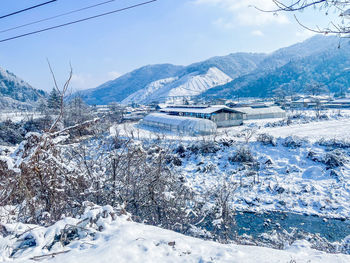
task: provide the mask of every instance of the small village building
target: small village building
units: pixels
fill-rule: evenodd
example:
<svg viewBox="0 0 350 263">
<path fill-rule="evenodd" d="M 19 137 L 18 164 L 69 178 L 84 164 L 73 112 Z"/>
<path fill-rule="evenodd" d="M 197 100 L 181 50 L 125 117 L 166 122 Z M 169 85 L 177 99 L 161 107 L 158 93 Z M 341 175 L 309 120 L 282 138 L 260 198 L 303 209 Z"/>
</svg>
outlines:
<svg viewBox="0 0 350 263">
<path fill-rule="evenodd" d="M 350 108 L 350 98 L 343 98 L 339 99 L 336 99 L 332 101 L 331 101 L 324 105 L 326 109 L 327 108 L 338 108 L 336 109 L 345 108 Z"/>
<path fill-rule="evenodd" d="M 170 106 L 166 108 L 160 110 L 161 112 L 166 113 L 173 116 L 179 116 L 204 119 L 210 120 L 215 123 L 219 127 L 226 127 L 242 125 L 243 124 L 244 114 L 240 111 L 226 107 L 227 106 L 219 105 L 210 106 L 202 105 L 192 106 L 186 105 L 179 106 Z"/>
<path fill-rule="evenodd" d="M 189 135 L 193 136 L 198 135 L 209 135 L 215 133 L 218 126 L 211 120 L 188 117 L 170 115 L 163 113 L 151 113 L 144 118 L 139 124 L 156 129 L 162 131 L 166 131 L 175 133 L 181 135 Z"/>
<path fill-rule="evenodd" d="M 218 105 L 225 105 L 228 101 L 226 99 L 218 98 L 219 99 L 215 99 L 213 102 L 213 104 Z"/>
<path fill-rule="evenodd" d="M 289 107 L 292 108 L 298 109 L 313 108 L 319 107 L 321 108 L 329 102 L 329 97 L 327 96 L 309 96 L 305 97 L 302 97 L 297 100 L 294 100 L 289 103 Z"/>
<path fill-rule="evenodd" d="M 245 115 L 245 119 L 248 120 L 258 119 L 277 118 L 282 118 L 286 117 L 286 113 L 284 110 L 277 106 L 272 106 L 270 107 L 241 107 L 233 108 L 233 109 L 244 113 Z"/>
</svg>

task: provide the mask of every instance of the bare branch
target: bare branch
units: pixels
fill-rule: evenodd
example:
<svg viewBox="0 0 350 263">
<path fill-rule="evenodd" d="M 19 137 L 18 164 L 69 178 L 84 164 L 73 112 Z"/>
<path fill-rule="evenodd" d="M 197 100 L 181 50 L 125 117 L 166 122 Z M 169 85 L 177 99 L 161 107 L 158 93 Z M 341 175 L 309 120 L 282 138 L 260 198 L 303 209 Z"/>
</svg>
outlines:
<svg viewBox="0 0 350 263">
<path fill-rule="evenodd" d="M 54 86 L 57 91 L 60 92 L 60 90 L 57 83 L 54 72 L 53 71 L 53 70 L 49 61 L 49 59 L 47 59 L 47 61 L 50 71 L 51 74 L 54 82 Z"/>
<path fill-rule="evenodd" d="M 306 9 L 314 8 L 320 10 L 324 10 L 326 16 L 328 15 L 330 10 L 334 9 L 338 13 L 340 17 L 345 18 L 350 18 L 350 11 L 348 11 L 350 6 L 350 0 L 289 0 L 291 1 L 283 0 L 272 0 L 276 8 L 272 10 L 264 10 L 258 7 L 254 6 L 257 10 L 264 12 L 277 14 L 281 12 L 289 12 L 293 13 L 298 11 L 302 11 Z M 312 28 L 303 24 L 294 14 L 294 17 L 298 24 L 305 29 L 312 32 L 322 34 L 332 34 L 339 35 L 343 37 L 343 35 L 349 35 L 350 31 L 350 25 L 348 24 L 344 25 L 331 21 L 328 27 L 322 29 L 317 26 L 316 28 Z"/>
<path fill-rule="evenodd" d="M 59 92 L 60 96 L 60 110 L 59 115 L 54 122 L 50 128 L 48 132 L 51 133 L 53 132 L 57 125 L 61 120 L 63 118 L 64 110 L 64 100 L 66 92 L 67 91 L 71 80 L 73 75 L 73 70 L 71 64 L 70 65 L 70 71 L 69 76 L 62 89 L 63 90 L 60 90 L 57 84 L 56 78 L 51 66 L 49 62 L 49 60 L 47 60 L 54 82 L 56 90 Z"/>
</svg>

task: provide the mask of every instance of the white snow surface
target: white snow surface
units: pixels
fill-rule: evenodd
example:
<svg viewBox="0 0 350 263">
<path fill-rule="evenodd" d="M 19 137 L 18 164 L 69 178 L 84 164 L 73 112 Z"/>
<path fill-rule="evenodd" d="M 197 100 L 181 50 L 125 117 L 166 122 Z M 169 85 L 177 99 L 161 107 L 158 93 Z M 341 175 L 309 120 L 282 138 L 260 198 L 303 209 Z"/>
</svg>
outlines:
<svg viewBox="0 0 350 263">
<path fill-rule="evenodd" d="M 111 128 L 111 135 L 118 133 L 123 136 L 127 136 L 142 140 L 162 138 L 165 142 L 175 145 L 182 144 L 186 147 L 194 143 L 209 142 L 224 140 L 234 141 L 231 147 L 220 147 L 219 152 L 206 154 L 191 154 L 182 159 L 182 165 L 176 169 L 177 173 L 186 175 L 189 185 L 199 193 L 203 192 L 225 180 L 240 184 L 240 177 L 236 170 L 240 165 L 229 161 L 229 157 L 233 156 L 238 148 L 244 145 L 244 138 L 239 134 L 248 127 L 256 127 L 256 133 L 250 141 L 248 145 L 253 155 L 262 165 L 259 170 L 257 176 L 243 176 L 243 186 L 235 194 L 235 199 L 232 203 L 233 207 L 239 210 L 258 211 L 280 211 L 310 214 L 334 218 L 344 217 L 350 218 L 350 158 L 346 157 L 348 161 L 341 167 L 335 167 L 336 177 L 324 163 L 311 160 L 308 155 L 311 151 L 324 158 L 328 152 L 327 147 L 318 144 L 319 140 L 331 140 L 335 139 L 350 142 L 350 120 L 348 116 L 343 118 L 312 122 L 304 124 L 292 124 L 288 126 L 264 128 L 264 123 L 278 121 L 272 119 L 247 122 L 244 126 L 219 129 L 217 135 L 207 136 L 182 136 L 172 133 L 157 133 L 153 131 L 140 129 L 131 123 Z M 277 142 L 277 146 L 265 145 L 256 141 L 256 134 L 265 133 L 273 135 Z M 287 147 L 283 145 L 286 138 L 292 136 L 297 136 L 295 140 L 301 140 L 301 146 L 294 148 Z M 258 184 L 254 184 L 254 180 L 259 180 Z M 268 160 L 272 164 L 265 164 Z"/>
<path fill-rule="evenodd" d="M 262 129 L 262 132 L 266 132 L 276 137 L 280 137 L 297 136 L 308 139 L 312 141 L 318 140 L 322 138 L 325 139 L 350 139 L 350 119 L 343 119 L 341 120 L 334 120 L 315 122 L 306 124 L 302 124 L 289 126 L 274 128 L 270 128 Z"/>
<path fill-rule="evenodd" d="M 136 92 L 130 95 L 122 101 L 122 104 L 129 104 L 133 102 L 143 102 L 147 101 L 150 96 L 166 85 L 171 83 L 177 80 L 179 78 L 175 77 L 173 78 L 168 78 L 155 81 L 149 84 L 146 88 L 139 90 Z"/>
<path fill-rule="evenodd" d="M 336 262 L 341 263 L 350 262 L 350 256 L 342 254 L 329 254 L 311 249 L 307 241 L 298 240 L 290 246 L 286 246 L 284 250 L 277 250 L 269 248 L 228 244 L 221 244 L 190 237 L 167 230 L 130 221 L 128 215 L 124 215 L 113 218 L 109 216 L 100 219 L 94 224 L 88 224 L 84 219 L 94 219 L 98 213 L 104 211 L 111 212 L 112 208 L 107 206 L 102 208 L 97 207 L 86 211 L 82 218 L 66 218 L 47 228 L 33 225 L 15 224 L 5 225 L 7 229 L 15 232 L 18 236 L 11 235 L 0 239 L 0 262 L 31 262 L 35 259 L 41 262 L 62 263 L 111 263 L 116 262 L 120 263 L 159 262 L 179 262 L 207 263 L 212 262 L 245 263 L 309 262 L 332 263 Z M 79 225 L 79 239 L 75 238 L 66 246 L 62 246 L 60 242 L 56 242 L 49 251 L 47 247 L 64 228 Z M 19 249 L 12 257 L 8 257 L 20 244 L 25 237 L 35 240 L 36 245 L 25 249 Z M 99 228 L 103 229 L 100 233 Z"/>
<path fill-rule="evenodd" d="M 153 101 L 167 101 L 170 97 L 185 96 L 193 96 L 198 95 L 214 87 L 228 83 L 233 80 L 229 76 L 215 67 L 211 67 L 205 74 L 198 74 L 198 72 L 193 72 L 189 74 L 183 76 L 179 78 L 169 78 L 153 82 L 146 87 L 132 94 L 122 101 L 123 104 L 128 104 L 133 102 L 140 103 L 149 103 Z"/>
<path fill-rule="evenodd" d="M 38 118 L 43 117 L 43 115 L 38 112 L 32 111 L 0 111 L 0 119 L 1 123 L 3 121 L 10 120 L 13 122 L 19 122 L 23 120 L 37 119 Z"/>
</svg>

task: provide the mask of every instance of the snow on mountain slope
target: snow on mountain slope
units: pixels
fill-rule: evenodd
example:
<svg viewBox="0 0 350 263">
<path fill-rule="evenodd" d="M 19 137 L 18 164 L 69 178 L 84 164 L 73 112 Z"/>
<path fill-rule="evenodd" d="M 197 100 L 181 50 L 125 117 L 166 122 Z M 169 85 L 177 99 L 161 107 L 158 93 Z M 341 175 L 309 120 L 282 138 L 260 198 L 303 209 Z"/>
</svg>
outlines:
<svg viewBox="0 0 350 263">
<path fill-rule="evenodd" d="M 136 92 L 132 94 L 122 101 L 123 104 L 128 104 L 134 102 L 139 102 L 146 101 L 149 96 L 150 96 L 158 90 L 162 88 L 166 85 L 171 83 L 178 79 L 179 78 L 176 77 L 172 78 L 168 78 L 155 81 L 149 84 L 146 88 L 139 90 Z"/>
<path fill-rule="evenodd" d="M 230 77 L 215 67 L 213 67 L 208 70 L 206 74 L 202 75 L 192 76 L 187 79 L 185 76 L 186 81 L 181 85 L 173 89 L 169 92 L 169 96 L 191 96 L 198 95 L 207 90 L 211 88 L 216 86 L 225 84 L 233 80 Z"/>
<path fill-rule="evenodd" d="M 228 83 L 233 80 L 229 76 L 215 67 L 211 67 L 205 74 L 200 74 L 197 72 L 193 72 L 185 75 L 179 78 L 169 78 L 153 82 L 145 88 L 136 92 L 132 94 L 122 101 L 122 103 L 127 104 L 132 102 L 143 103 L 149 103 L 153 101 L 165 101 L 172 97 L 183 96 L 194 96 L 199 95 L 204 92 L 214 87 Z"/>
</svg>

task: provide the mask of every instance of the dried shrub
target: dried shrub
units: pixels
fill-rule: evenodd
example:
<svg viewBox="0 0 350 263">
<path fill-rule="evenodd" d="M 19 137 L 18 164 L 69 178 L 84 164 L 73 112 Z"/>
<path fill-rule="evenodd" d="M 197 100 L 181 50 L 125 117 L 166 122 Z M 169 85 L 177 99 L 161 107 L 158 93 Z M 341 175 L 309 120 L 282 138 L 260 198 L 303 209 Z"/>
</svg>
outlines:
<svg viewBox="0 0 350 263">
<path fill-rule="evenodd" d="M 230 162 L 239 163 L 251 163 L 255 161 L 255 159 L 251 151 L 248 147 L 240 147 L 233 156 L 228 158 L 228 159 Z"/>
<path fill-rule="evenodd" d="M 258 134 L 257 139 L 258 142 L 260 142 L 265 145 L 269 145 L 276 146 L 276 142 L 274 137 L 273 136 L 266 133 L 260 133 L 262 134 Z"/>
<path fill-rule="evenodd" d="M 298 148 L 302 146 L 302 145 L 306 143 L 306 140 L 298 137 L 296 136 L 288 136 L 282 141 L 282 145 L 289 148 Z"/>
<path fill-rule="evenodd" d="M 328 168 L 334 168 L 344 166 L 348 161 L 348 159 L 346 155 L 343 150 L 338 149 L 336 149 L 332 151 L 327 153 L 326 154 L 323 162 L 327 165 Z"/>
<path fill-rule="evenodd" d="M 199 153 L 203 154 L 214 153 L 218 152 L 220 149 L 220 147 L 218 143 L 213 141 L 200 141 L 202 142 L 195 143 L 189 146 L 188 149 L 194 153 Z"/>
</svg>

